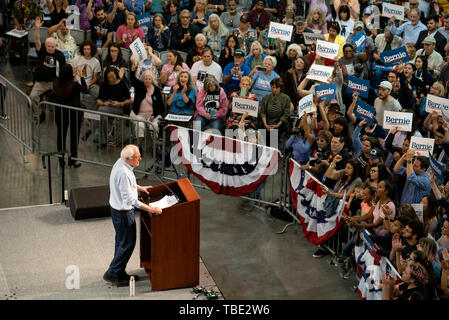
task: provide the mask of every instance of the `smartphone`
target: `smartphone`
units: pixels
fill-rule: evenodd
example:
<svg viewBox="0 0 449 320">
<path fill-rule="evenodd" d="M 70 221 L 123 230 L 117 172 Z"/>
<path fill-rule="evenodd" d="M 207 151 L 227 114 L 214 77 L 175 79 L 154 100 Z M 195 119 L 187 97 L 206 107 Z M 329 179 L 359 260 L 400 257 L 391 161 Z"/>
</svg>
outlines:
<svg viewBox="0 0 449 320">
<path fill-rule="evenodd" d="M 267 69 L 264 67 L 260 67 L 259 65 L 258 71 L 265 72 L 266 72 Z"/>
<path fill-rule="evenodd" d="M 236 62 L 238 63 L 235 63 L 235 67 L 238 68 L 240 67 L 240 63 Z"/>
<path fill-rule="evenodd" d="M 243 87 L 245 88 L 241 88 L 240 92 L 240 96 L 247 96 L 247 88 Z"/>
</svg>

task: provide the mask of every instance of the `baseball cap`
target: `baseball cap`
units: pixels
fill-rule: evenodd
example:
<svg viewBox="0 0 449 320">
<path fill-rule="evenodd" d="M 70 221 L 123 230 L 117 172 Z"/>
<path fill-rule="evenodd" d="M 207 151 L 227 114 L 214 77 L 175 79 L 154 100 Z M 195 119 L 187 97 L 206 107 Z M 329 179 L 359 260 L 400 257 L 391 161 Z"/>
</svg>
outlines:
<svg viewBox="0 0 449 320">
<path fill-rule="evenodd" d="M 372 159 L 378 159 L 382 157 L 382 151 L 378 148 L 374 148 L 370 151 L 369 158 Z"/>
<path fill-rule="evenodd" d="M 379 88 L 383 88 L 387 89 L 392 90 L 392 84 L 388 81 L 382 81 L 379 86 Z"/>
<path fill-rule="evenodd" d="M 354 27 L 355 29 L 361 27 L 363 30 L 364 26 L 364 23 L 361 21 L 357 21 L 354 23 Z"/>
<path fill-rule="evenodd" d="M 241 16 L 240 21 L 241 22 L 245 22 L 243 23 L 249 22 L 248 18 L 249 17 L 245 14 Z"/>
<path fill-rule="evenodd" d="M 246 56 L 246 52 L 244 50 L 240 49 L 236 49 L 234 52 L 234 55 L 239 55 Z"/>
<path fill-rule="evenodd" d="M 436 42 L 435 38 L 431 36 L 429 36 L 425 38 L 422 42 L 422 44 L 435 44 Z"/>
<path fill-rule="evenodd" d="M 303 23 L 305 22 L 305 18 L 302 16 L 297 16 L 296 18 L 295 16 L 294 23 L 295 24 L 299 23 Z"/>
<path fill-rule="evenodd" d="M 372 14 L 372 8 L 369 6 L 365 8 L 363 12 L 363 14 L 370 15 Z"/>
</svg>

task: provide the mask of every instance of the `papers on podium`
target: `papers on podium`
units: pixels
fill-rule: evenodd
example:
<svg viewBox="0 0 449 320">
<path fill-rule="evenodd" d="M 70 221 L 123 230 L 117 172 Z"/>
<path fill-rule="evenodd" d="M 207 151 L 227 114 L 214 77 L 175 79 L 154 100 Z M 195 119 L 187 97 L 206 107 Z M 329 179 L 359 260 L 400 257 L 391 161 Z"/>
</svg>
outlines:
<svg viewBox="0 0 449 320">
<path fill-rule="evenodd" d="M 162 209 L 169 207 L 178 203 L 178 201 L 174 195 L 169 196 L 168 194 L 161 199 L 155 202 L 148 204 L 152 207 L 158 207 Z"/>
<path fill-rule="evenodd" d="M 21 30 L 13 29 L 7 32 L 6 31 L 6 35 L 9 35 L 17 38 L 21 38 L 29 34 L 28 33 L 28 32 L 24 30 Z"/>
</svg>

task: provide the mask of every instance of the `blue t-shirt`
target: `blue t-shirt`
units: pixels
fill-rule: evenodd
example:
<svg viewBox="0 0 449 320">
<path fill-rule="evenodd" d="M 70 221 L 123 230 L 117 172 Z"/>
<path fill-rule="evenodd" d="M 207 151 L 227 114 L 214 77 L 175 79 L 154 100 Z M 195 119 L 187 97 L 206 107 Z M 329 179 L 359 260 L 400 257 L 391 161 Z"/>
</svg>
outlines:
<svg viewBox="0 0 449 320">
<path fill-rule="evenodd" d="M 231 78 L 231 82 L 225 85 L 223 89 L 237 89 L 239 88 L 240 80 L 238 75 L 234 74 Z M 233 62 L 226 65 L 223 72 L 223 76 L 230 76 L 235 64 L 234 62 Z M 249 75 L 251 71 L 249 67 L 248 66 L 243 64 L 244 65 L 241 65 L 240 69 L 242 73 L 242 78 L 243 76 L 247 76 Z"/>
<path fill-rule="evenodd" d="M 187 95 L 189 99 L 190 99 L 188 103 L 186 104 L 182 96 L 181 91 L 178 90 L 174 97 L 169 111 L 170 113 L 179 114 L 186 114 L 193 115 L 195 106 L 196 96 L 196 92 L 194 88 L 193 87 Z M 173 87 L 170 92 L 169 96 L 171 96 L 173 92 Z"/>
<path fill-rule="evenodd" d="M 272 71 L 270 75 L 267 75 L 263 72 L 256 72 L 253 76 L 253 85 L 251 91 L 251 93 L 255 94 L 259 102 L 261 102 L 263 97 L 267 94 L 268 94 L 272 92 L 270 83 L 272 79 L 280 78 L 278 74 L 274 71 Z"/>
</svg>

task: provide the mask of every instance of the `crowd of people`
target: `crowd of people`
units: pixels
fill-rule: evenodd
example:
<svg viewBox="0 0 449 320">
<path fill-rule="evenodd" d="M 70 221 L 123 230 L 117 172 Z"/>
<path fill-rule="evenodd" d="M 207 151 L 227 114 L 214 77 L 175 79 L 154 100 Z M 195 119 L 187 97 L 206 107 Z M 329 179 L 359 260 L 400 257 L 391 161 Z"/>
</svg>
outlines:
<svg viewBox="0 0 449 320">
<path fill-rule="evenodd" d="M 193 116 L 188 124 L 201 130 L 212 128 L 224 134 L 229 129 L 277 131 L 278 148 L 292 157 L 326 186 L 326 195 L 339 199 L 346 197 L 351 212 L 344 217 L 346 230 L 368 229 L 379 249 L 377 253 L 390 259 L 402 276 L 402 283 L 396 284 L 385 274 L 383 280 L 383 298 L 388 299 L 435 299 L 449 296 L 449 253 L 449 223 L 447 210 L 449 202 L 449 126 L 440 113 L 425 111 L 428 94 L 448 99 L 449 69 L 449 2 L 445 0 L 387 1 L 406 7 L 404 20 L 372 15 L 382 12 L 382 1 L 334 0 L 226 0 L 165 0 L 78 0 L 71 3 L 67 0 L 17 0 L 14 5 L 13 17 L 16 30 L 48 26 L 48 36 L 43 46 L 36 31 L 35 38 L 38 60 L 31 97 L 36 114 L 41 93 L 54 88 L 62 103 L 150 121 L 149 129 L 157 132 L 162 118 L 168 113 Z M 330 66 L 334 71 L 326 82 L 338 85 L 334 99 L 318 102 L 314 87 L 323 83 L 308 77 L 312 65 Z M 443 180 L 437 179 L 432 170 L 428 156 L 418 155 L 410 147 L 412 137 L 434 138 L 433 157 L 443 165 Z M 68 17 L 64 10 L 70 4 L 78 6 L 80 13 L 80 29 L 91 32 L 92 38 L 77 46 L 66 24 Z M 413 113 L 412 132 L 383 129 L 384 111 Z M 336 59 L 322 58 L 315 50 L 315 44 L 306 39 L 305 33 L 322 34 L 325 41 L 340 45 Z M 353 249 L 360 239 L 356 231 L 352 240 L 347 243 L 338 262 L 345 271 L 345 278 L 354 270 Z M 232 100 L 236 97 L 258 101 L 258 117 L 232 112 Z M 401 47 L 406 47 L 409 59 L 390 68 L 383 65 L 382 53 Z M 294 26 L 291 41 L 267 37 L 270 21 Z M 137 37 L 145 44 L 148 59 L 140 61 L 123 56 Z M 348 76 L 370 81 L 367 99 L 348 89 Z M 357 116 L 356 107 L 359 100 L 375 107 L 376 114 L 371 124 Z M 107 148 L 106 119 L 101 119 L 83 136 L 84 141 L 97 129 L 100 133 L 99 148 Z M 298 117 L 298 102 L 311 93 L 316 111 Z M 146 27 L 139 26 L 138 17 L 149 11 L 152 25 Z M 366 34 L 366 46 L 359 50 L 354 39 L 361 31 Z M 143 125 L 134 129 L 139 144 L 147 128 Z M 315 252 L 314 257 L 327 255 L 324 246 Z M 88 95 L 95 103 L 86 103 Z"/>
</svg>

